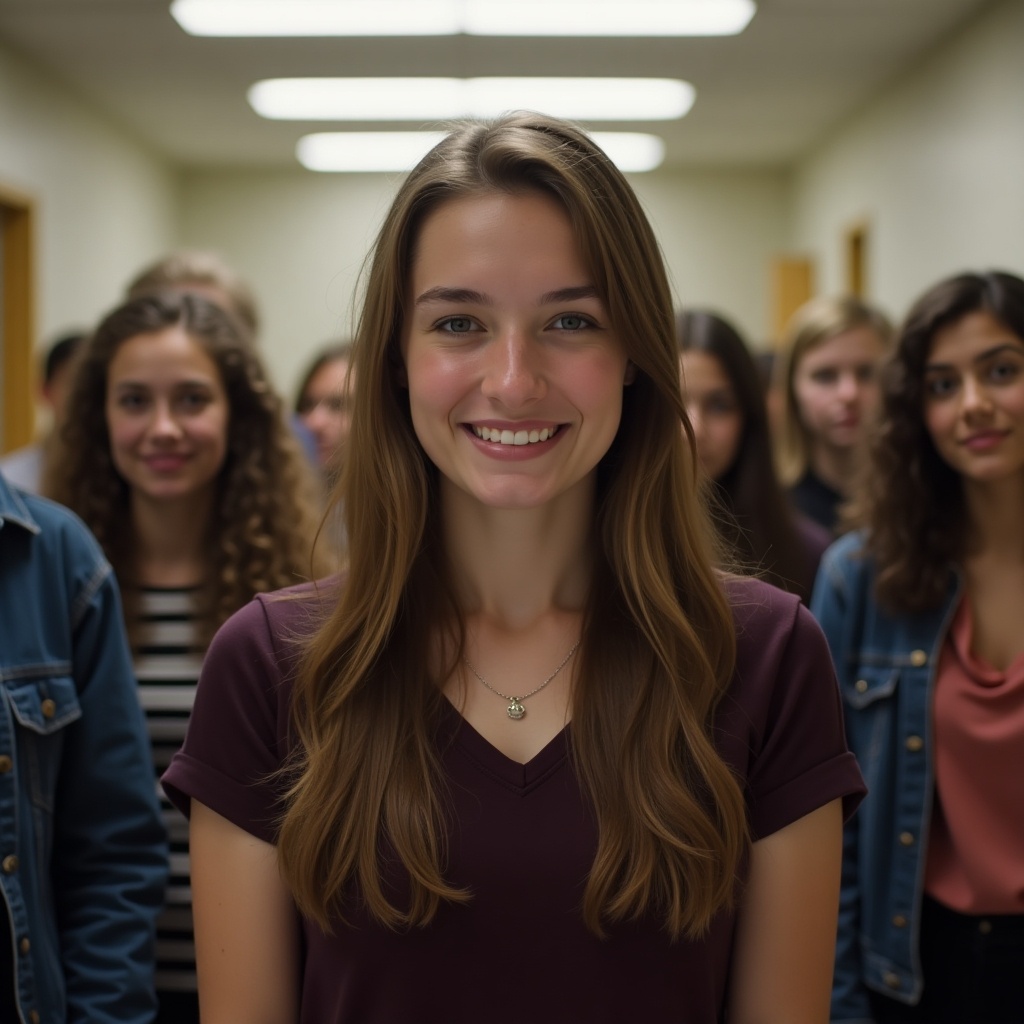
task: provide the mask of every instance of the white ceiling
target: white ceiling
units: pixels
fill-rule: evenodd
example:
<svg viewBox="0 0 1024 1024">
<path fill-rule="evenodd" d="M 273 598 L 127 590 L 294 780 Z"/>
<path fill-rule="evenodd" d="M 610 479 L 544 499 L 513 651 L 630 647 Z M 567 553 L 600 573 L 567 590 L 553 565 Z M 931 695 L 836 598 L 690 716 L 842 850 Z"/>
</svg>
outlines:
<svg viewBox="0 0 1024 1024">
<path fill-rule="evenodd" d="M 836 125 L 971 20 L 991 0 L 759 0 L 759 10 L 745 32 L 736 37 L 673 40 L 440 37 L 373 39 L 204 39 L 187 36 L 169 16 L 169 0 L 0 0 L 0 42 L 74 89 L 177 166 L 295 167 L 294 146 L 303 133 L 334 128 L 374 128 L 373 124 L 273 122 L 260 119 L 247 105 L 245 90 L 259 78 L 285 76 L 506 75 L 681 76 L 696 85 L 697 101 L 686 119 L 643 125 L 666 138 L 668 166 L 787 165 L 808 151 Z M 634 125 L 601 123 L 600 128 L 613 131 Z"/>
</svg>

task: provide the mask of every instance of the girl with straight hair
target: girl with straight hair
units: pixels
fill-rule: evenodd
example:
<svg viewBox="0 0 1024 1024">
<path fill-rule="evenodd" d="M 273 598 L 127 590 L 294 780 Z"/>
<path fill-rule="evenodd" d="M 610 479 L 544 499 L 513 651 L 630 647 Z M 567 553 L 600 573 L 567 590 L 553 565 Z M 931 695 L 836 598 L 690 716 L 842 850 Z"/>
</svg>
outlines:
<svg viewBox="0 0 1024 1024">
<path fill-rule="evenodd" d="M 1024 1020 L 1024 839 L 1022 751 L 1024 747 L 1024 317 L 1024 279 L 995 272 L 954 276 L 935 285 L 913 304 L 882 375 L 882 416 L 850 515 L 863 530 L 847 535 L 825 555 L 811 606 L 829 638 L 845 699 L 848 737 L 868 778 L 871 794 L 847 829 L 832 1019 L 836 1021 L 1002 1023 Z"/>
<path fill-rule="evenodd" d="M 865 434 L 878 405 L 877 368 L 891 337 L 891 326 L 883 314 L 853 296 L 821 297 L 808 301 L 794 314 L 784 332 L 775 370 L 782 411 L 776 434 L 776 456 L 779 476 L 797 510 L 832 532 L 837 526 L 839 505 L 851 494 Z"/>
<path fill-rule="evenodd" d="M 222 629 L 208 656 L 187 741 L 164 782 L 191 817 L 203 1022 L 586 1021 L 643 1020 L 820 1022 L 826 1012 L 839 880 L 842 797 L 855 804 L 863 783 L 845 745 L 827 646 L 799 601 L 756 580 L 728 580 L 716 571 L 681 394 L 669 288 L 653 234 L 625 178 L 583 132 L 535 113 L 460 125 L 421 161 L 401 186 L 375 243 L 354 358 L 360 377 L 342 486 L 351 562 L 339 579 L 253 602 Z"/>
<path fill-rule="evenodd" d="M 226 312 L 201 296 L 171 290 L 130 299 L 107 315 L 84 346 L 76 371 L 64 427 L 46 485 L 47 494 L 78 512 L 100 542 L 119 580 L 142 706 L 146 714 L 157 773 L 164 771 L 184 737 L 203 653 L 218 626 L 258 592 L 279 589 L 330 567 L 312 553 L 318 513 L 312 476 L 283 419 L 282 408 L 244 327 Z M 187 822 L 167 803 L 173 869 L 165 912 L 158 923 L 157 978 L 161 1020 L 183 1024 L 199 1019 L 189 890 Z"/>
<path fill-rule="evenodd" d="M 761 379 L 749 349 L 734 327 L 722 318 L 710 312 L 687 310 L 676 316 L 685 408 L 694 432 L 698 459 L 712 482 L 712 497 L 716 504 L 714 519 L 720 535 L 739 565 L 750 568 L 770 582 L 808 601 L 821 555 L 832 540 L 827 530 L 793 509 L 780 486 L 774 469 L 767 409 Z"/>
</svg>

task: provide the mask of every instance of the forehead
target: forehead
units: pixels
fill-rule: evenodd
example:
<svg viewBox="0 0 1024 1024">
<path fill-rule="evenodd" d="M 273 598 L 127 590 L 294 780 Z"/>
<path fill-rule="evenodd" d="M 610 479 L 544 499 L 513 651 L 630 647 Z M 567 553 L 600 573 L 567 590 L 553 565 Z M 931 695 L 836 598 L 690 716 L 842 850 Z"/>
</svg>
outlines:
<svg viewBox="0 0 1024 1024">
<path fill-rule="evenodd" d="M 1024 350 L 1024 341 L 1009 328 L 987 311 L 974 311 L 935 332 L 929 354 L 929 362 L 952 363 L 967 362 L 996 346 L 1010 345 Z"/>
<path fill-rule="evenodd" d="M 881 336 L 869 325 L 861 325 L 835 334 L 808 348 L 799 361 L 800 369 L 812 367 L 816 368 L 828 365 L 841 365 L 876 361 L 882 354 L 884 346 Z"/>
<path fill-rule="evenodd" d="M 731 381 L 721 360 L 709 352 L 691 350 L 681 353 L 680 360 L 684 388 L 692 392 L 732 387 Z"/>
<path fill-rule="evenodd" d="M 128 377 L 143 379 L 183 376 L 209 378 L 219 381 L 220 375 L 217 365 L 207 350 L 179 324 L 157 331 L 134 335 L 120 344 L 112 357 L 108 370 L 108 377 L 112 380 Z"/>
<path fill-rule="evenodd" d="M 434 278 L 477 276 L 494 272 L 514 275 L 506 283 L 520 283 L 554 273 L 579 279 L 560 282 L 559 286 L 582 283 L 589 278 L 568 214 L 556 200 L 540 191 L 517 194 L 495 192 L 449 200 L 432 211 L 424 220 L 415 239 L 410 277 L 413 290 L 419 294 L 418 285 L 430 278 L 428 286 L 438 283 Z M 453 279 L 441 283 L 471 286 L 473 282 Z"/>
</svg>

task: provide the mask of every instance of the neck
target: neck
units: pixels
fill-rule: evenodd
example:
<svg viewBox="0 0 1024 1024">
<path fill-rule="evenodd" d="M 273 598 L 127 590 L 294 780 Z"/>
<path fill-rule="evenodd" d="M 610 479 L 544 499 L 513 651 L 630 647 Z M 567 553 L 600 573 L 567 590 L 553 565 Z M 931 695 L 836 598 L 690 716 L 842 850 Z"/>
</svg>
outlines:
<svg viewBox="0 0 1024 1024">
<path fill-rule="evenodd" d="M 133 491 L 130 508 L 132 524 L 134 554 L 133 561 L 139 584 L 153 586 L 193 586 L 202 581 L 208 573 L 206 541 L 213 498 L 213 491 L 173 501 L 153 501 Z"/>
<path fill-rule="evenodd" d="M 585 605 L 592 567 L 591 542 L 594 481 L 590 477 L 542 508 L 515 510 L 487 508 L 446 481 L 442 481 L 442 512 L 446 547 L 463 611 L 512 630 L 525 628 L 551 612 L 580 612 Z"/>
<path fill-rule="evenodd" d="M 849 494 L 856 462 L 856 449 L 851 447 L 838 448 L 818 442 L 813 448 L 809 461 L 811 470 L 825 483 L 844 496 Z"/>
<path fill-rule="evenodd" d="M 1001 480 L 988 482 L 964 481 L 964 496 L 968 526 L 969 551 L 972 557 L 996 557 L 1003 561 L 1024 562 L 1024 532 L 1020 529 L 1024 514 L 1024 473 Z"/>
</svg>

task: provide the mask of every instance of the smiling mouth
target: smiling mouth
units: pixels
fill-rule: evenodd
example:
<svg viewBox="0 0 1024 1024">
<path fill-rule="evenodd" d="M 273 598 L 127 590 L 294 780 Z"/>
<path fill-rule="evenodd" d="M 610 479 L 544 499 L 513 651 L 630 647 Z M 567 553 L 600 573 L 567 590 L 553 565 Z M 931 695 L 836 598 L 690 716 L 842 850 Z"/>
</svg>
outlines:
<svg viewBox="0 0 1024 1024">
<path fill-rule="evenodd" d="M 470 428 L 477 438 L 492 443 L 514 446 L 523 446 L 542 442 L 554 437 L 561 427 L 557 426 L 549 428 L 513 431 L 508 429 L 502 430 L 472 425 Z"/>
</svg>

